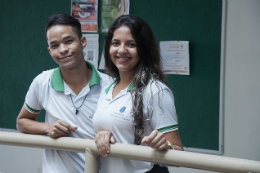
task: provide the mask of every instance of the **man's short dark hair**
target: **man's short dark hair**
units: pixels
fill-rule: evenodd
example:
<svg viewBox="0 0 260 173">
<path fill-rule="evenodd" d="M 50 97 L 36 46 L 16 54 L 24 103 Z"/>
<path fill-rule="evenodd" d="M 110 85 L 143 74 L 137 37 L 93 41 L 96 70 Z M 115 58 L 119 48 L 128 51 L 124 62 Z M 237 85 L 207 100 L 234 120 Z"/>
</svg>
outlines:
<svg viewBox="0 0 260 173">
<path fill-rule="evenodd" d="M 69 15 L 65 14 L 57 13 L 59 14 L 57 14 L 50 16 L 46 22 L 45 27 L 45 31 L 47 42 L 48 40 L 47 36 L 47 32 L 52 26 L 59 25 L 64 25 L 71 26 L 73 31 L 78 35 L 78 36 L 80 40 L 82 36 L 81 25 L 79 21 L 73 17 Z"/>
</svg>

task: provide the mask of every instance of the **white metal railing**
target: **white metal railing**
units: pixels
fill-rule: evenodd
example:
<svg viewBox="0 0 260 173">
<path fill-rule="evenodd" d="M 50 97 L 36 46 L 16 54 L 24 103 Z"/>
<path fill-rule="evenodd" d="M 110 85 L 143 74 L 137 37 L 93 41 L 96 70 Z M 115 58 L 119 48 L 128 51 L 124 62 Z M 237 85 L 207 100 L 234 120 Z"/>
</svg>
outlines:
<svg viewBox="0 0 260 173">
<path fill-rule="evenodd" d="M 117 157 L 146 161 L 163 164 L 171 166 L 176 166 L 192 168 L 211 171 L 231 173 L 231 172 L 242 173 L 260 173 L 260 161 L 255 161 L 243 159 L 204 154 L 181 151 L 173 150 L 158 151 L 153 149 L 149 147 L 123 144 L 117 143 L 110 146 L 110 153 L 109 155 Z M 6 132 L 0 131 L 0 144 L 19 146 L 42 148 L 46 148 L 60 150 L 64 150 L 78 152 L 86 152 L 86 160 L 89 160 L 85 164 L 86 168 L 88 168 L 87 172 L 92 173 L 98 173 L 99 159 L 99 153 L 94 141 L 92 140 L 68 137 L 52 138 L 48 136 L 42 135 L 37 135 L 27 134 L 15 132 Z"/>
</svg>

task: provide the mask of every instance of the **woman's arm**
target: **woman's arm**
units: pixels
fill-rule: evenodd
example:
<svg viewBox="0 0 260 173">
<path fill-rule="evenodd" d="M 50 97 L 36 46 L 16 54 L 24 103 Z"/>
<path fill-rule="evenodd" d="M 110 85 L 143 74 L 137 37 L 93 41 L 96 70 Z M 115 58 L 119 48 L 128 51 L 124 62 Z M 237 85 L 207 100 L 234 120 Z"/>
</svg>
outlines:
<svg viewBox="0 0 260 173">
<path fill-rule="evenodd" d="M 152 106 L 149 105 L 147 106 L 153 107 L 152 112 L 150 116 L 151 126 L 153 130 L 150 135 L 144 137 L 142 141 L 142 144 L 146 144 L 151 147 L 158 150 L 168 149 L 172 149 L 171 144 L 175 150 L 183 150 L 183 148 L 179 134 L 178 129 L 178 123 L 176 111 L 174 102 L 174 98 L 171 90 L 166 86 L 160 83 L 161 87 L 162 88 L 157 88 L 159 87 L 154 84 L 152 84 L 152 89 L 155 94 L 151 96 L 149 94 L 151 93 L 146 93 L 148 98 L 152 97 Z M 160 131 L 157 129 L 161 129 Z"/>
</svg>

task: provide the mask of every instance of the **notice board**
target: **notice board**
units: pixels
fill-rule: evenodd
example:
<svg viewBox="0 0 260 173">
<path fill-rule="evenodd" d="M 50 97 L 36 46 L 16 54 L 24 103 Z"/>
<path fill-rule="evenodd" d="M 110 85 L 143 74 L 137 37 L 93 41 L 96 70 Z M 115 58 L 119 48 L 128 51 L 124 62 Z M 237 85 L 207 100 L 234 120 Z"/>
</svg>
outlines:
<svg viewBox="0 0 260 173">
<path fill-rule="evenodd" d="M 174 94 L 179 124 L 179 130 L 182 142 L 186 149 L 193 148 L 200 150 L 217 152 L 221 150 L 219 143 L 220 135 L 220 123 L 219 116 L 220 98 L 221 32 L 221 24 L 222 4 L 222 0 L 195 0 L 191 1 L 183 0 L 130 0 L 130 14 L 138 16 L 145 20 L 151 27 L 155 35 L 157 42 L 162 41 L 189 41 L 190 59 L 190 75 L 167 75 L 167 80 Z M 0 8 L 0 32 L 1 61 L 0 65 L 1 73 L 0 108 L 1 112 L 0 119 L 0 129 L 16 129 L 16 118 L 23 104 L 26 93 L 33 79 L 43 71 L 57 67 L 57 65 L 50 56 L 47 50 L 47 44 L 44 31 L 45 22 L 49 16 L 58 13 L 71 14 L 71 0 L 24 0 L 22 1 L 16 0 L 10 1 L 2 1 Z M 99 32 L 99 58 L 102 52 L 105 34 L 101 32 L 101 9 L 102 1 L 99 1 Z M 39 121 L 44 121 L 44 110 L 39 117 Z"/>
</svg>

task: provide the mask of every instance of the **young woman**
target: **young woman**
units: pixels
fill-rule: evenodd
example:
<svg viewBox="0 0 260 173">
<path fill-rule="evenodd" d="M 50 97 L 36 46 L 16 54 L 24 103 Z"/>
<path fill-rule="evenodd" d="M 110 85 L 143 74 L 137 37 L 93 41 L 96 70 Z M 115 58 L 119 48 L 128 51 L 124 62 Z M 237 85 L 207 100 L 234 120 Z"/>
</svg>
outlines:
<svg viewBox="0 0 260 173">
<path fill-rule="evenodd" d="M 123 15 L 116 19 L 109 29 L 105 39 L 104 50 L 105 64 L 108 73 L 117 79 L 114 82 L 103 90 L 99 99 L 96 113 L 94 115 L 93 122 L 94 128 L 97 133 L 95 140 L 97 146 L 102 156 L 101 171 L 103 173 L 125 172 L 134 173 L 145 172 L 150 171 L 153 167 L 152 163 L 108 156 L 109 152 L 109 142 L 113 143 L 117 142 L 126 144 L 147 145 L 157 150 L 170 149 L 183 150 L 182 144 L 179 136 L 178 129 L 177 117 L 174 104 L 174 99 L 171 90 L 167 87 L 161 67 L 161 62 L 159 48 L 156 43 L 154 35 L 148 24 L 143 20 L 138 17 L 129 15 Z"/>
</svg>

